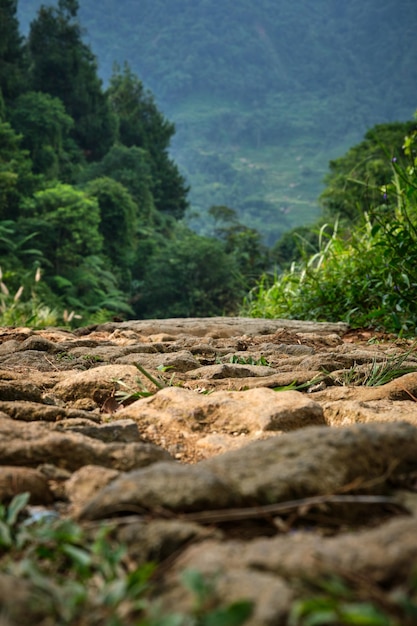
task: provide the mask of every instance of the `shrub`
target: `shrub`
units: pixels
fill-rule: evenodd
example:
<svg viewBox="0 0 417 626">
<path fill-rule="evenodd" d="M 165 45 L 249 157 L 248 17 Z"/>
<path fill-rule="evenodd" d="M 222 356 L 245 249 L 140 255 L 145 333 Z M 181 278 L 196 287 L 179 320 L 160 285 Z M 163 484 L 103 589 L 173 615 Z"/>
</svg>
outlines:
<svg viewBox="0 0 417 626">
<path fill-rule="evenodd" d="M 391 162 L 393 173 L 391 182 L 380 189 L 381 202 L 364 215 L 360 224 L 350 230 L 339 231 L 336 225 L 332 234 L 327 234 L 325 225 L 318 231 L 319 251 L 312 256 L 304 258 L 276 277 L 271 285 L 266 276 L 245 300 L 242 312 L 255 317 L 277 317 L 307 319 L 319 321 L 346 321 L 354 327 L 367 326 L 401 334 L 417 334 L 417 216 L 417 158 L 414 154 L 415 134 L 405 139 L 405 153 L 410 161 L 407 167 L 400 166 L 394 156 Z"/>
</svg>

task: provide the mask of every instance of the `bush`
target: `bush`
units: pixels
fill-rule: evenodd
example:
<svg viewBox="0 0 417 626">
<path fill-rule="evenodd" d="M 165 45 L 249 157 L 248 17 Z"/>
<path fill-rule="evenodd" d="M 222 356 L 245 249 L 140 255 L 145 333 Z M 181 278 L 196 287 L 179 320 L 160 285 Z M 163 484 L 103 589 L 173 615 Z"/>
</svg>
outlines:
<svg viewBox="0 0 417 626">
<path fill-rule="evenodd" d="M 393 173 L 391 182 L 381 188 L 381 202 L 364 215 L 359 226 L 339 232 L 336 225 L 331 235 L 327 234 L 325 225 L 319 232 L 319 252 L 296 263 L 277 277 L 271 285 L 266 276 L 244 301 L 243 313 L 258 317 L 276 317 L 306 319 L 320 321 L 346 321 L 354 327 L 367 326 L 401 334 L 417 334 L 417 216 L 417 159 L 413 153 L 416 137 L 415 133 L 405 139 L 405 152 L 411 163 L 406 167 L 400 166 L 394 156 L 391 162 Z"/>
</svg>

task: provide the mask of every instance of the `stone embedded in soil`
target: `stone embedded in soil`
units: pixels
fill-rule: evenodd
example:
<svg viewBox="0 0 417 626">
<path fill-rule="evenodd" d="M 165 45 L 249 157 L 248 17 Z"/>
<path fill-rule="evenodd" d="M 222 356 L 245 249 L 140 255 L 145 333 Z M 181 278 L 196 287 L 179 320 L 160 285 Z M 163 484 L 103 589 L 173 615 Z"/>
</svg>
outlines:
<svg viewBox="0 0 417 626">
<path fill-rule="evenodd" d="M 116 362 L 122 364 L 134 364 L 138 363 L 147 370 L 150 369 L 165 368 L 177 372 L 185 372 L 198 368 L 199 363 L 189 351 L 185 350 L 179 350 L 178 352 L 161 354 L 162 353 L 144 355 L 136 353 L 131 353 L 128 355 L 118 358 Z"/>
<path fill-rule="evenodd" d="M 255 612 L 248 624 L 256 626 L 286 625 L 292 601 L 302 593 L 303 586 L 324 576 L 350 576 L 354 581 L 365 580 L 368 586 L 390 585 L 393 580 L 403 580 L 413 574 L 417 560 L 417 543 L 415 539 L 417 528 L 416 518 L 399 518 L 386 523 L 378 528 L 356 532 L 346 532 L 334 537 L 322 537 L 313 532 L 295 532 L 287 536 L 255 539 L 247 543 L 240 541 L 207 540 L 191 546 L 177 559 L 165 582 L 165 586 L 159 599 L 166 611 L 189 611 L 192 605 L 192 597 L 179 582 L 179 573 L 189 570 L 197 570 L 209 579 L 215 577 L 220 595 L 230 601 L 244 597 L 255 601 Z M 233 590 L 225 590 L 230 579 L 239 583 Z M 290 587 L 296 581 L 295 589 Z"/>
<path fill-rule="evenodd" d="M 249 570 L 242 567 L 231 568 L 224 562 L 219 562 L 219 569 L 207 567 L 201 551 L 198 566 L 195 562 L 192 569 L 200 572 L 205 579 L 214 586 L 216 599 L 222 607 L 243 600 L 253 602 L 253 613 L 245 623 L 245 626 L 286 626 L 288 614 L 295 595 L 287 581 L 263 571 Z M 175 613 L 191 613 L 195 604 L 195 596 L 182 585 L 174 582 L 171 586 L 168 581 L 158 599 L 162 610 L 168 614 Z"/>
<path fill-rule="evenodd" d="M 158 587 L 158 599 L 168 612 L 186 610 L 194 599 L 178 580 L 185 568 L 195 568 L 217 580 L 217 595 L 225 604 L 243 597 L 255 600 L 255 611 L 248 626 L 286 626 L 290 605 L 303 588 L 305 575 L 315 579 L 325 574 L 363 576 L 389 593 L 395 587 L 405 587 L 407 577 L 416 565 L 417 370 L 378 387 L 350 385 L 348 381 L 364 379 L 367 371 L 397 355 L 407 355 L 406 366 L 417 368 L 417 355 L 412 343 L 377 335 L 378 343 L 370 344 L 370 333 L 346 334 L 347 325 L 277 320 L 259 320 L 239 318 L 208 318 L 200 319 L 144 320 L 104 324 L 71 332 L 58 329 L 36 330 L 4 328 L 0 335 L 0 499 L 8 500 L 21 491 L 30 491 L 32 502 L 54 507 L 80 520 L 103 520 L 110 516 L 120 540 L 126 543 L 134 563 L 166 559 L 162 585 Z M 0 573 L 0 605 L 7 608 L 11 626 L 19 626 L 25 619 L 37 624 L 52 611 L 48 601 L 39 613 L 30 610 L 34 589 Z M 254 513 L 254 507 L 295 500 L 299 503 L 290 514 L 222 522 L 207 517 L 239 507 Z M 375 506 L 357 503 L 303 507 L 304 498 L 337 493 L 382 495 L 392 500 Z M 121 402 L 120 392 L 134 393 L 146 390 L 156 394 L 130 404 Z M 2 592 L 4 587 L 20 589 L 23 613 Z M 166 388 L 159 390 L 134 364 L 139 363 Z M 273 391 L 279 387 L 303 384 L 302 391 Z"/>
<path fill-rule="evenodd" d="M 309 397 L 296 391 L 279 393 L 267 388 L 255 388 L 244 392 L 226 391 L 218 391 L 207 395 L 176 387 L 169 387 L 161 390 L 153 396 L 139 400 L 117 413 L 115 418 L 119 419 L 128 417 L 137 421 L 141 429 L 149 425 L 167 430 L 184 428 L 192 432 L 204 431 L 208 426 L 212 430 L 235 434 L 272 431 L 289 431 L 311 425 L 325 424 L 321 406 Z"/>
<path fill-rule="evenodd" d="M 63 380 L 57 383 L 51 392 L 68 403 L 69 402 L 86 397 L 93 399 L 97 404 L 102 404 L 111 396 L 120 385 L 117 381 L 122 381 L 129 388 L 136 389 L 137 385 L 138 369 L 132 365 L 102 365 L 86 371 L 71 373 Z"/>
<path fill-rule="evenodd" d="M 359 423 L 386 422 L 395 422 L 406 421 L 417 427 L 417 416 L 416 403 L 411 400 L 393 401 L 389 399 L 381 399 L 379 400 L 336 400 L 323 404 L 323 410 L 326 422 L 330 426 L 344 426 Z"/>
<path fill-rule="evenodd" d="M 266 504 L 319 494 L 336 493 L 355 481 L 361 490 L 366 489 L 368 484 L 379 491 L 384 489 L 383 477 L 388 471 L 389 478 L 403 470 L 417 471 L 417 429 L 406 423 L 361 425 L 337 429 L 314 427 L 297 431 L 263 441 L 253 442 L 241 450 L 236 450 L 202 461 L 200 465 L 219 476 L 248 502 L 253 501 Z"/>
<path fill-rule="evenodd" d="M 108 516 L 117 512 L 130 512 L 136 508 L 150 510 L 161 508 L 176 512 L 199 511 L 206 509 L 270 504 L 313 496 L 344 492 L 347 485 L 355 483 L 362 493 L 371 491 L 379 493 L 386 491 L 388 479 L 392 480 L 403 472 L 417 470 L 417 429 L 405 423 L 338 429 L 308 428 L 279 437 L 253 443 L 240 450 L 236 450 L 190 466 L 180 466 L 174 463 L 158 463 L 144 469 L 126 473 L 99 492 L 85 507 L 81 513 L 81 518 L 94 519 Z"/>
<path fill-rule="evenodd" d="M 287 579 L 296 577 L 313 579 L 336 572 L 353 572 L 379 584 L 388 582 L 397 576 L 404 577 L 412 573 L 417 557 L 417 543 L 414 538 L 417 531 L 417 522 L 415 518 L 401 517 L 389 521 L 379 527 L 354 532 L 346 531 L 334 537 L 322 537 L 310 531 L 297 531 L 289 536 L 281 536 L 254 539 L 250 542 L 209 540 L 204 544 L 190 547 L 176 564 L 176 569 L 194 568 L 197 566 L 207 572 L 223 571 L 245 568 L 261 571 Z"/>
<path fill-rule="evenodd" d="M 7 465 L 35 467 L 42 463 L 49 463 L 73 471 L 85 465 L 100 465 L 122 471 L 127 471 L 159 461 L 172 459 L 169 453 L 153 444 L 145 443 L 104 443 L 79 433 L 52 431 L 50 425 L 42 423 L 28 423 L 12 420 L 4 416 L 0 416 L 0 465 Z"/>
<path fill-rule="evenodd" d="M 86 436 L 108 443 L 114 442 L 123 443 L 129 443 L 140 442 L 141 439 L 137 424 L 132 420 L 125 419 L 116 421 L 97 424 L 87 419 L 73 419 L 61 420 L 55 425 L 55 429 L 62 432 L 78 432 Z"/>
<path fill-rule="evenodd" d="M 216 338 L 233 337 L 245 335 L 251 336 L 272 334 L 283 328 L 293 332 L 329 334 L 334 333 L 345 333 L 350 326 L 342 322 L 335 323 L 302 321 L 298 320 L 266 319 L 231 317 L 212 317 L 210 318 L 179 318 L 155 320 L 137 320 L 118 323 L 108 323 L 100 325 L 99 330 L 106 332 L 112 332 L 116 330 L 129 330 L 146 335 L 151 335 L 163 332 L 175 336 L 183 334 L 199 337 L 211 337 Z"/>
<path fill-rule="evenodd" d="M 26 492 L 30 492 L 30 503 L 36 505 L 49 505 L 53 503 L 54 498 L 49 488 L 48 481 L 42 473 L 32 468 L 7 466 L 0 466 L 0 502 L 3 503 L 9 502 L 13 497 L 20 493 Z"/>
<path fill-rule="evenodd" d="M 8 416 L 14 419 L 29 422 L 37 421 L 42 422 L 58 422 L 62 420 L 68 420 L 87 419 L 94 422 L 101 422 L 101 416 L 90 411 L 84 411 L 73 409 L 46 405 L 40 402 L 18 401 L 0 401 L 0 412 L 4 413 Z"/>
<path fill-rule="evenodd" d="M 126 523 L 120 525 L 117 535 L 119 541 L 128 546 L 130 558 L 136 559 L 141 563 L 160 561 L 170 557 L 181 549 L 186 547 L 192 542 L 202 541 L 208 539 L 222 539 L 222 532 L 216 528 L 204 527 L 196 523 L 180 519 L 150 519 L 140 518 L 131 520 L 127 519 Z"/>
<path fill-rule="evenodd" d="M 183 512 L 229 506 L 239 500 L 234 493 L 220 477 L 198 466 L 184 466 L 173 463 L 158 463 L 144 469 L 126 473 L 113 481 L 96 495 L 83 509 L 80 514 L 81 519 L 98 519 L 118 513 L 156 511 L 160 509 Z"/>
<path fill-rule="evenodd" d="M 275 373 L 272 368 L 264 366 L 233 364 L 226 364 L 228 363 L 201 367 L 188 372 L 188 378 L 193 379 L 200 378 L 211 379 L 215 380 L 216 379 L 256 377 L 262 377 L 269 376 Z"/>
<path fill-rule="evenodd" d="M 29 382 L 21 381 L 0 381 L 0 401 L 25 401 L 42 402 L 42 394 L 40 389 L 35 385 Z"/>
<path fill-rule="evenodd" d="M 78 508 L 87 503 L 104 487 L 117 478 L 121 474 L 117 470 L 95 465 L 85 465 L 73 473 L 69 479 L 65 481 L 64 489 L 67 497 L 70 501 L 72 505 Z"/>
</svg>

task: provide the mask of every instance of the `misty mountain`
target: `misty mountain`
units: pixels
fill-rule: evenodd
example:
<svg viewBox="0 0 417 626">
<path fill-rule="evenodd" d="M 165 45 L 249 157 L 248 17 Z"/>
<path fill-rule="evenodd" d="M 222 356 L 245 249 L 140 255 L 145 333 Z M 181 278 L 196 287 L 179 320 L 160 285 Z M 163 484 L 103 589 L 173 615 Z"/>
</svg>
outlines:
<svg viewBox="0 0 417 626">
<path fill-rule="evenodd" d="M 107 83 L 115 61 L 122 65 L 125 60 L 155 96 L 159 106 L 177 127 L 172 153 L 192 186 L 190 197 L 195 216 L 189 221 L 202 231 L 208 227 L 204 216 L 211 205 L 227 205 L 237 210 L 243 222 L 260 230 L 271 244 L 288 228 L 314 221 L 319 212 L 317 200 L 329 161 L 360 140 L 365 131 L 376 123 L 410 119 L 417 106 L 417 3 L 413 0 L 260 0 L 256 3 L 243 0 L 103 0 L 98 4 L 92 0 L 80 0 L 80 19 L 86 31 L 85 38 L 98 58 L 100 74 Z M 19 17 L 24 31 L 40 4 L 39 0 L 19 0 Z"/>
</svg>

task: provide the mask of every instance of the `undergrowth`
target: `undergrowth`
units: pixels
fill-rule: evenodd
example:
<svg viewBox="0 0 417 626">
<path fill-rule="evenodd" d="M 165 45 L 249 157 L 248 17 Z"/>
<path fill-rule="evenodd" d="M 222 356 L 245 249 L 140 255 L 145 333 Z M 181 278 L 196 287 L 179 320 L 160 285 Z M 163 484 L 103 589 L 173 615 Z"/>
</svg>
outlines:
<svg viewBox="0 0 417 626">
<path fill-rule="evenodd" d="M 158 568 L 155 563 L 135 564 L 129 554 L 128 547 L 117 542 L 112 525 L 104 525 L 90 532 L 70 519 L 56 519 L 50 515 L 38 520 L 25 512 L 29 494 L 24 493 L 16 496 L 8 506 L 0 504 L 0 572 L 28 583 L 30 592 L 25 609 L 28 623 L 35 623 L 39 626 L 100 626 L 214 626 L 242 626 L 252 613 L 252 603 L 244 600 L 224 605 L 217 600 L 215 579 L 203 577 L 199 572 L 188 570 L 183 573 L 182 582 L 195 599 L 189 613 L 163 613 L 154 597 L 155 584 L 153 577 Z"/>
<path fill-rule="evenodd" d="M 368 327 L 393 332 L 399 335 L 417 335 L 417 158 L 415 154 L 416 134 L 405 139 L 404 151 L 411 161 L 407 168 L 399 167 L 396 157 L 392 158 L 392 181 L 380 189 L 381 202 L 363 214 L 362 222 L 357 226 L 343 229 L 338 225 L 324 225 L 318 233 L 318 251 L 310 257 L 305 251 L 303 258 L 272 280 L 266 275 L 254 290 L 246 297 L 241 313 L 255 317 L 281 318 L 323 321 L 345 321 L 353 327 Z"/>
<path fill-rule="evenodd" d="M 294 603 L 289 617 L 288 626 L 414 626 L 417 622 L 417 573 L 411 574 L 405 583 L 389 591 L 382 588 L 370 580 L 360 575 L 347 574 L 328 576 L 314 582 L 309 581 L 302 591 L 303 597 Z"/>
</svg>

